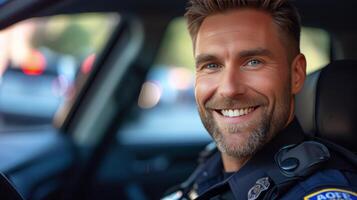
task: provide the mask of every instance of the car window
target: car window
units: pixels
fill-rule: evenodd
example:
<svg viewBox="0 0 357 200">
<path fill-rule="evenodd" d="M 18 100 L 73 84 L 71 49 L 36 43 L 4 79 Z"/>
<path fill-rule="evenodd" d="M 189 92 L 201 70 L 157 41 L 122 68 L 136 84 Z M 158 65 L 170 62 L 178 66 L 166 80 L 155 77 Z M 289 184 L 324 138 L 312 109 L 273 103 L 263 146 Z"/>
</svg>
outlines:
<svg viewBox="0 0 357 200">
<path fill-rule="evenodd" d="M 86 76 L 90 73 L 96 58 L 100 55 L 112 32 L 119 21 L 119 15 L 110 13 L 83 13 L 85 14 L 51 16 L 51 17 L 34 18 L 14 25 L 0 32 L 0 130 L 16 129 L 29 126 L 51 124 L 53 117 L 60 107 L 68 100 L 74 96 L 78 91 L 77 85 L 81 85 Z"/>
<path fill-rule="evenodd" d="M 331 59 L 330 56 L 330 50 L 331 44 L 330 37 L 327 31 L 326 31 L 322 29 L 309 27 L 302 27 L 301 38 L 301 42 L 300 46 L 301 48 L 301 52 L 306 56 L 307 62 L 307 74 L 309 74 L 315 71 L 320 69 L 325 66 L 329 63 Z"/>
<path fill-rule="evenodd" d="M 209 138 L 202 125 L 196 108 L 194 96 L 194 67 L 193 52 L 191 46 L 191 41 L 183 18 L 179 18 L 173 20 L 169 25 L 154 65 L 148 74 L 146 82 L 143 84 L 138 103 L 132 114 L 131 121 L 124 126 L 118 135 L 120 141 L 127 143 L 144 143 L 157 142 L 174 143 L 200 140 Z M 326 65 L 330 60 L 330 41 L 328 33 L 322 29 L 303 27 L 301 37 L 301 50 L 306 56 L 308 64 L 306 72 L 310 73 Z"/>
</svg>

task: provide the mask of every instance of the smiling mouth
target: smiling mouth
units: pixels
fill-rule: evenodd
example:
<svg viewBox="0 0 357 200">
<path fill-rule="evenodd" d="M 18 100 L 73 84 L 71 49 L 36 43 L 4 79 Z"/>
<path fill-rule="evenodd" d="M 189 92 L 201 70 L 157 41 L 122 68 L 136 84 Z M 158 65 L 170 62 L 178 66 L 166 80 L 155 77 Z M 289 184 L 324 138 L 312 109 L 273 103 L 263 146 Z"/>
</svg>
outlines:
<svg viewBox="0 0 357 200">
<path fill-rule="evenodd" d="M 226 109 L 216 110 L 219 114 L 225 117 L 233 118 L 234 117 L 240 117 L 248 114 L 252 112 L 258 108 L 260 106 L 256 106 L 252 107 L 249 107 L 237 109 Z"/>
</svg>

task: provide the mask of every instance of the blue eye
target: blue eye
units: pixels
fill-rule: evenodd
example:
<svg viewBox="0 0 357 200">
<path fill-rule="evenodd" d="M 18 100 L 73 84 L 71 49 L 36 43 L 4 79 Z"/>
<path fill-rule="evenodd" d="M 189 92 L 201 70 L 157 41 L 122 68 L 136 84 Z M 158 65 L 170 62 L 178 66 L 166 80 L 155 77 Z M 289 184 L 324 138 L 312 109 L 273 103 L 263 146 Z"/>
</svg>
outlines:
<svg viewBox="0 0 357 200">
<path fill-rule="evenodd" d="M 256 66 L 262 63 L 261 61 L 254 59 L 252 60 L 251 60 L 248 62 L 247 62 L 246 66 Z"/>
<path fill-rule="evenodd" d="M 205 68 L 208 69 L 215 69 L 219 68 L 219 65 L 214 63 L 212 63 L 205 65 Z"/>
<path fill-rule="evenodd" d="M 210 64 L 206 64 L 202 66 L 202 69 L 211 70 L 217 70 L 221 68 L 221 65 L 214 63 L 208 63 Z"/>
</svg>

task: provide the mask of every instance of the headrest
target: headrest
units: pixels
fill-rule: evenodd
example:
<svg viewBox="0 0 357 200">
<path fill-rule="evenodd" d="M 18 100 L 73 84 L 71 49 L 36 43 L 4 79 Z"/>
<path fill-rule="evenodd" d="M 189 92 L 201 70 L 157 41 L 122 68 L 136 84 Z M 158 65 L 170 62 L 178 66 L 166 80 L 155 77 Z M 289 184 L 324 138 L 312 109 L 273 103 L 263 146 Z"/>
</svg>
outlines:
<svg viewBox="0 0 357 200">
<path fill-rule="evenodd" d="M 354 152 L 357 152 L 357 144 L 356 146 L 357 137 L 357 61 L 353 60 L 342 60 L 340 61 L 334 61 L 320 70 L 307 76 L 307 79 L 301 92 L 296 96 L 296 115 L 304 130 L 308 134 L 327 139 L 340 145 Z"/>
</svg>

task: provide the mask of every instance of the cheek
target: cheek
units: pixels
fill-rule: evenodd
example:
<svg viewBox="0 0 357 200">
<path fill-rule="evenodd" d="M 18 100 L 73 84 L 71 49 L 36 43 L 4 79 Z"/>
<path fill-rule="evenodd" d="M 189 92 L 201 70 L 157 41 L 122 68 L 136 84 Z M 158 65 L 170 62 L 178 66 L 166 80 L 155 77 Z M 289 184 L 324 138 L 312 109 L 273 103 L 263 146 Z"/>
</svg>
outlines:
<svg viewBox="0 0 357 200">
<path fill-rule="evenodd" d="M 213 95 L 215 90 L 216 90 L 217 84 L 217 82 L 214 77 L 205 76 L 199 75 L 196 76 L 195 85 L 195 93 L 196 101 L 201 105 L 202 105 Z"/>
<path fill-rule="evenodd" d="M 271 103 L 277 100 L 280 96 L 285 95 L 281 93 L 285 93 L 288 92 L 286 89 L 290 82 L 289 81 L 289 77 L 286 72 L 282 73 L 277 73 L 277 71 L 267 71 L 257 74 L 248 77 L 247 80 L 247 84 L 251 86 L 252 89 L 264 96 L 268 99 Z"/>
</svg>

